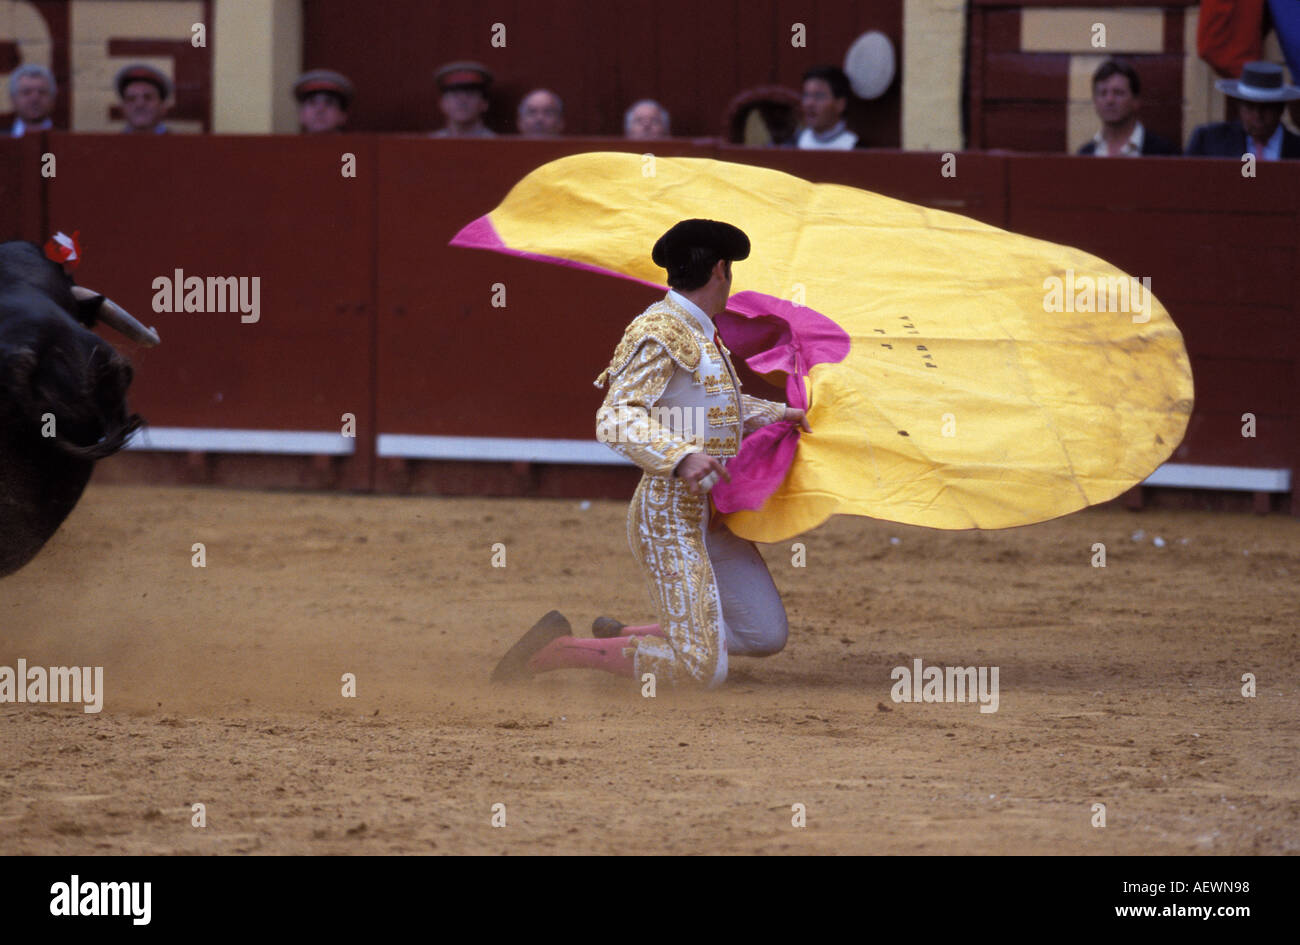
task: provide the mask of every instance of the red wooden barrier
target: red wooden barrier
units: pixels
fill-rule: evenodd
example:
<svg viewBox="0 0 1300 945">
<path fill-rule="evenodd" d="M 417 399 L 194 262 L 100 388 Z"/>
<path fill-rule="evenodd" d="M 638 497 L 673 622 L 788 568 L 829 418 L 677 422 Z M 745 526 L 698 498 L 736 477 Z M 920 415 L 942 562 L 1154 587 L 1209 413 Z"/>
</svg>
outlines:
<svg viewBox="0 0 1300 945">
<path fill-rule="evenodd" d="M 0 240 L 25 239 L 42 242 L 49 234 L 42 235 L 46 224 L 43 218 L 47 178 L 42 175 L 43 155 L 46 151 L 44 134 L 32 134 L 20 139 L 0 138 Z M 57 160 L 52 169 L 57 173 Z"/>
<path fill-rule="evenodd" d="M 1297 388 L 1300 342 L 1294 329 L 1297 312 L 1296 275 L 1300 270 L 1296 237 L 1300 220 L 1300 168 L 1292 164 L 1260 164 L 1257 178 L 1243 178 L 1240 161 L 1155 158 L 1129 162 L 1121 174 L 1084 159 L 1015 156 L 1008 158 L 1010 230 L 1073 245 L 1099 255 L 1137 277 L 1150 276 L 1152 290 L 1169 310 L 1183 333 L 1193 370 L 1197 403 L 1185 438 L 1170 460 L 1177 463 L 1291 469 L 1293 482 L 1300 463 L 1300 397 Z M 1255 416 L 1254 437 L 1242 436 L 1245 413 Z"/>
<path fill-rule="evenodd" d="M 172 453 L 192 454 L 200 478 L 238 479 L 246 464 L 219 463 L 215 470 L 200 456 L 248 452 L 316 456 L 312 473 L 287 470 L 272 481 L 369 488 L 373 439 L 373 395 L 375 138 L 351 135 L 322 142 L 296 138 L 87 135 L 50 134 L 60 173 L 49 184 L 49 223 L 54 229 L 80 229 L 85 262 L 75 274 L 79 282 L 106 293 L 159 332 L 164 343 L 156 350 L 130 349 L 136 368 L 133 401 L 154 427 L 176 432 L 148 437 Z M 234 277 L 257 289 L 257 311 L 156 311 L 159 279 L 175 280 L 177 271 L 204 280 L 203 307 L 218 307 L 224 298 L 206 293 L 209 279 Z M 211 430 L 268 430 L 257 439 L 226 437 Z M 344 154 L 354 154 L 360 171 L 355 179 L 342 176 Z M 356 416 L 356 438 L 341 436 L 346 412 Z M 181 474 L 171 461 L 161 475 Z"/>
<path fill-rule="evenodd" d="M 0 227 L 42 240 L 46 229 L 81 229 L 85 258 L 77 280 L 105 292 L 161 330 L 162 348 L 128 351 L 138 367 L 133 404 L 151 421 L 153 446 L 101 465 L 107 478 L 504 494 L 625 494 L 633 473 L 594 441 L 594 413 L 602 394 L 591 386 L 627 322 L 659 293 L 621 280 L 446 245 L 461 226 L 491 209 L 527 170 L 566 153 L 633 147 L 620 139 L 460 140 L 352 135 L 328 140 L 297 138 L 79 136 L 55 133 L 40 142 L 0 142 L 0 165 L 19 200 L 0 203 Z M 1300 228 L 1300 165 L 1265 165 L 1256 179 L 1241 179 L 1238 162 L 1181 159 L 1104 162 L 1058 157 L 957 154 L 956 177 L 944 177 L 938 154 L 883 152 L 836 154 L 757 150 L 678 140 L 655 149 L 659 155 L 711 156 L 777 167 L 809 179 L 854 185 L 1086 249 L 1151 282 L 1187 338 L 1197 385 L 1197 409 L 1174 463 L 1272 470 L 1235 488 L 1284 492 L 1300 467 L 1300 397 L 1296 395 L 1297 238 Z M 259 279 L 260 318 L 245 324 L 239 311 L 155 312 L 155 280 L 185 276 Z M 37 168 L 42 147 L 57 155 L 58 175 L 41 185 Z M 343 414 L 354 414 L 356 438 L 342 437 Z M 1241 436 L 1245 412 L 1256 417 L 1256 437 Z M 356 178 L 342 176 L 345 153 L 356 158 Z M 505 308 L 491 305 L 497 286 L 505 291 Z"/>
</svg>

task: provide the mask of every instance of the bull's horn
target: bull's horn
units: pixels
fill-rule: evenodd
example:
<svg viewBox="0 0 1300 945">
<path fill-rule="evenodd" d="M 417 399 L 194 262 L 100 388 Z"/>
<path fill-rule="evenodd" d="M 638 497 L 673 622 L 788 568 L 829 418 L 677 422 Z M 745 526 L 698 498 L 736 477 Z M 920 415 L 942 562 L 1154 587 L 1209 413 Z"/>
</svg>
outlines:
<svg viewBox="0 0 1300 945">
<path fill-rule="evenodd" d="M 143 346 L 154 346 L 160 343 L 159 336 L 153 328 L 147 328 L 109 298 L 103 297 L 98 313 L 98 319 Z M 73 296 L 81 302 L 101 295 L 82 286 L 72 286 Z"/>
</svg>

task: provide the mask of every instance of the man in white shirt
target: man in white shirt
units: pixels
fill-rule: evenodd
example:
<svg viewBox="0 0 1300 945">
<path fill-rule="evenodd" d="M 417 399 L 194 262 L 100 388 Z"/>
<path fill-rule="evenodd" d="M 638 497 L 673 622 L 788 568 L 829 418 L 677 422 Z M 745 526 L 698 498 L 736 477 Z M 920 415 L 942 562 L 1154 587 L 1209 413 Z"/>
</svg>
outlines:
<svg viewBox="0 0 1300 945">
<path fill-rule="evenodd" d="M 858 136 L 848 129 L 843 117 L 850 92 L 850 83 L 843 71 L 835 66 L 819 66 L 806 71 L 802 81 L 802 108 L 805 124 L 796 141 L 796 147 L 804 149 L 850 150 L 858 145 Z"/>
<path fill-rule="evenodd" d="M 1120 60 L 1108 59 L 1097 68 L 1092 78 L 1093 102 L 1102 126 L 1093 139 L 1082 146 L 1078 154 L 1102 157 L 1135 157 L 1145 155 L 1175 155 L 1180 152 L 1173 144 L 1147 130 L 1138 118 L 1140 106 L 1140 79 L 1135 69 L 1129 64 Z"/>
<path fill-rule="evenodd" d="M 50 116 L 54 107 L 57 91 L 57 82 L 48 68 L 34 64 L 26 64 L 13 71 L 9 80 L 9 89 L 15 112 L 13 123 L 7 133 L 10 137 L 21 138 L 26 134 L 51 129 L 53 124 Z"/>
</svg>

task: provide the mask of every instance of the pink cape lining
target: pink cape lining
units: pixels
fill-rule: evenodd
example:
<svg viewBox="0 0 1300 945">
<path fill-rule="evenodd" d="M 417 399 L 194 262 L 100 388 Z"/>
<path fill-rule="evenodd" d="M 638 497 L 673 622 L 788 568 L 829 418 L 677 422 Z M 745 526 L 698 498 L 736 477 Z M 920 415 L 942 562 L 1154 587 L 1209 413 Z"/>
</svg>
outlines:
<svg viewBox="0 0 1300 945">
<path fill-rule="evenodd" d="M 665 285 L 637 278 L 605 268 L 560 257 L 519 250 L 508 246 L 500 237 L 488 216 L 483 216 L 462 228 L 448 245 L 466 248 L 488 250 L 511 256 L 612 276 L 666 291 Z"/>
<path fill-rule="evenodd" d="M 788 405 L 808 410 L 806 379 L 814 364 L 840 362 L 850 352 L 850 337 L 837 323 L 813 309 L 761 293 L 746 291 L 730 296 L 727 310 L 713 320 L 729 349 L 740 356 L 758 374 L 784 373 Z M 784 480 L 795 455 L 801 431 L 797 423 L 780 421 L 769 424 L 744 439 L 738 454 L 727 466 L 732 481 L 719 481 L 712 490 L 713 503 L 720 513 L 759 509 Z M 486 250 L 608 275 L 660 289 L 665 286 L 594 265 L 558 257 L 513 249 L 505 244 L 486 215 L 461 228 L 449 245 Z"/>
<path fill-rule="evenodd" d="M 808 373 L 815 364 L 841 362 L 850 350 L 850 337 L 837 323 L 813 309 L 761 293 L 745 291 L 734 294 L 728 301 L 728 309 L 715 319 L 720 334 L 732 352 L 736 353 L 758 374 L 784 373 L 787 404 L 805 410 L 809 408 L 807 381 Z M 801 433 L 798 423 L 779 421 L 765 426 L 743 440 L 738 456 L 727 465 L 732 481 L 721 480 L 712 490 L 714 506 L 723 514 L 744 510 L 757 510 L 782 483 L 793 460 Z"/>
</svg>

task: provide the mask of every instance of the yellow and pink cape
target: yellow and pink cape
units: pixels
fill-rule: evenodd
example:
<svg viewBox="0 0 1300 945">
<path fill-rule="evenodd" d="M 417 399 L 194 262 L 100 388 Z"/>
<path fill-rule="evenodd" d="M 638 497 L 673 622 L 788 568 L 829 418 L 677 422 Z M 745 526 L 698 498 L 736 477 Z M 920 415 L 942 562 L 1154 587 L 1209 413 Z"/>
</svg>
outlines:
<svg viewBox="0 0 1300 945">
<path fill-rule="evenodd" d="M 790 403 L 808 406 L 811 435 L 779 423 L 746 440 L 746 451 L 732 463 L 738 483 L 714 496 L 734 533 L 770 543 L 807 531 L 835 514 L 853 514 L 944 529 L 1000 528 L 1040 522 L 1113 498 L 1145 478 L 1170 455 L 1184 435 L 1193 401 L 1191 372 L 1180 332 L 1148 287 L 1093 255 L 847 186 L 816 184 L 770 169 L 701 159 L 649 158 L 627 153 L 587 153 L 550 162 L 522 178 L 495 210 L 464 228 L 452 242 L 594 270 L 662 287 L 663 272 L 649 257 L 654 240 L 682 218 L 703 217 L 734 223 L 751 237 L 752 255 L 733 267 L 733 297 L 717 322 L 724 341 L 756 371 L 785 386 Z"/>
</svg>

